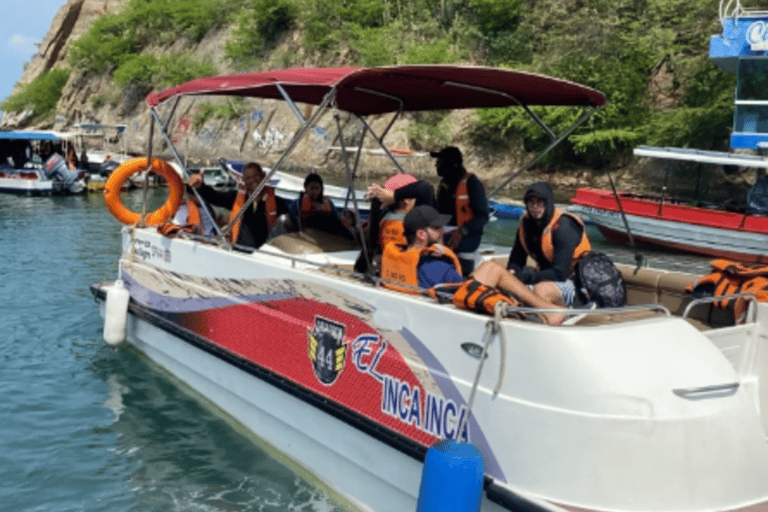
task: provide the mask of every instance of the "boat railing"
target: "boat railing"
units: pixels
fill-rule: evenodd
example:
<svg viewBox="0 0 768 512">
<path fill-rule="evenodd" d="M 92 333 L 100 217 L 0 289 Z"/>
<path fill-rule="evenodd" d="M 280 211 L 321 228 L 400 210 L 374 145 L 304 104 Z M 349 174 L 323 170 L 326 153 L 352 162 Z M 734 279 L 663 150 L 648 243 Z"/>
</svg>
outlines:
<svg viewBox="0 0 768 512">
<path fill-rule="evenodd" d="M 747 314 L 747 318 L 744 322 L 756 323 L 757 319 L 757 308 L 755 307 L 757 303 L 757 298 L 755 294 L 750 292 L 740 293 L 707 297 L 703 297 L 694 299 L 687 305 L 682 314 L 682 318 L 687 319 L 693 309 L 700 305 L 709 304 L 722 301 L 728 301 L 738 299 L 742 299 L 748 302 L 748 306 L 746 310 Z"/>
<path fill-rule="evenodd" d="M 721 25 L 725 30 L 726 26 L 726 21 L 733 18 L 734 22 L 740 17 L 764 17 L 768 16 L 768 10 L 756 8 L 746 8 L 742 5 L 740 0 L 721 0 L 719 6 L 719 18 Z"/>
</svg>

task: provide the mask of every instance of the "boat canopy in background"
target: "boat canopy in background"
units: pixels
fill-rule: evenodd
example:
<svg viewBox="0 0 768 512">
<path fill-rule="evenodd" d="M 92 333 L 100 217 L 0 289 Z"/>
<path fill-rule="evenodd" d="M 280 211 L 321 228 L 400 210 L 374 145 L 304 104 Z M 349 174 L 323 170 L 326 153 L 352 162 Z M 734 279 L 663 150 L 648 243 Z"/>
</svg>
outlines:
<svg viewBox="0 0 768 512">
<path fill-rule="evenodd" d="M 462 109 L 524 105 L 601 107 L 607 100 L 602 92 L 573 82 L 531 73 L 495 68 L 435 65 L 414 65 L 370 68 L 299 68 L 200 78 L 147 96 L 146 101 L 151 108 L 171 98 L 184 95 L 221 95 L 284 99 L 283 91 L 295 102 L 318 105 L 335 88 L 335 107 L 357 115 L 369 115 L 400 111 L 416 111 Z"/>
</svg>

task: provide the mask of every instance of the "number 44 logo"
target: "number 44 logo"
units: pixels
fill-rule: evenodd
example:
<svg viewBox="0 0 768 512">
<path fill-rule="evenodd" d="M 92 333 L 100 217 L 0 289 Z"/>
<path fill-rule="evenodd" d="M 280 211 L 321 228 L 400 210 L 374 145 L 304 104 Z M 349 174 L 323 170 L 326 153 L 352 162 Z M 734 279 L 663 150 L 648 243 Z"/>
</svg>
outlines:
<svg viewBox="0 0 768 512">
<path fill-rule="evenodd" d="M 328 385 L 333 384 L 343 370 L 346 358 L 346 345 L 344 345 L 345 325 L 320 317 L 315 317 L 315 324 L 313 329 L 307 331 L 308 339 L 308 353 L 316 376 L 321 383 Z"/>
</svg>

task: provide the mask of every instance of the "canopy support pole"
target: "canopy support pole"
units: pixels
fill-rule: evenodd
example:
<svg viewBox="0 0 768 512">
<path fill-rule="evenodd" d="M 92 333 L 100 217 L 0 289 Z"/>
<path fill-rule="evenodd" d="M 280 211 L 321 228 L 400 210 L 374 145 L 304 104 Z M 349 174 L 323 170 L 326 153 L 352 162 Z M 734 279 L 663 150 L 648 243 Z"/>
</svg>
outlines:
<svg viewBox="0 0 768 512">
<path fill-rule="evenodd" d="M 189 174 L 167 131 L 167 127 L 172 119 L 179 102 L 180 98 L 179 96 L 173 106 L 172 111 L 167 120 L 167 123 L 164 124 L 157 113 L 154 108 L 150 109 L 152 115 L 159 126 L 163 137 L 178 163 L 182 171 L 182 179 L 187 182 L 189 178 Z M 217 223 L 210 212 L 206 202 L 202 198 L 197 189 L 191 189 L 201 206 L 200 211 L 206 216 L 213 227 L 216 235 L 222 236 L 223 234 Z M 152 128 L 155 123 L 151 123 Z M 150 146 L 151 149 L 151 141 Z"/>
<path fill-rule="evenodd" d="M 246 200 L 239 212 L 235 216 L 222 230 L 222 234 L 225 236 L 230 232 L 235 223 L 239 222 L 244 214 L 259 195 L 274 174 L 280 167 L 284 161 L 303 137 L 311 126 L 315 125 L 320 116 L 333 101 L 335 101 L 336 88 L 334 88 L 326 94 L 316 110 L 307 122 L 302 125 L 276 163 L 270 171 Z M 231 243 L 236 243 L 236 240 Z"/>
<path fill-rule="evenodd" d="M 582 114 L 582 116 L 569 128 L 558 136 L 541 152 L 532 159 L 527 162 L 524 166 L 514 171 L 499 185 L 486 195 L 488 199 L 497 193 L 503 188 L 507 186 L 513 179 L 523 172 L 527 170 L 540 160 L 556 146 L 568 137 L 578 127 L 582 124 L 596 111 L 601 107 L 593 107 Z"/>
</svg>

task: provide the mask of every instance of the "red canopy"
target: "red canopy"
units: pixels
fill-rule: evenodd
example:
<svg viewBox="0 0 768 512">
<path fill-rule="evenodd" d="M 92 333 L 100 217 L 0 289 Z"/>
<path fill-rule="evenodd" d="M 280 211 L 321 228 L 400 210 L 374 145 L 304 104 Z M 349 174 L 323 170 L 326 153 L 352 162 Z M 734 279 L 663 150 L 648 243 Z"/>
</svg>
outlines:
<svg viewBox="0 0 768 512">
<path fill-rule="evenodd" d="M 178 95 L 233 95 L 279 99 L 284 99 L 276 85 L 280 84 L 294 102 L 318 105 L 330 90 L 337 88 L 335 103 L 339 109 L 361 115 L 378 114 L 397 111 L 402 101 L 404 111 L 441 110 L 508 106 L 520 103 L 526 105 L 601 106 L 606 101 L 604 93 L 573 82 L 525 72 L 495 68 L 443 65 L 409 65 L 371 68 L 298 68 L 222 76 L 200 78 L 147 96 L 146 101 L 151 108 Z"/>
</svg>

